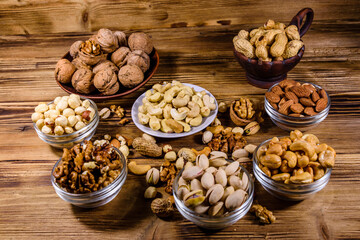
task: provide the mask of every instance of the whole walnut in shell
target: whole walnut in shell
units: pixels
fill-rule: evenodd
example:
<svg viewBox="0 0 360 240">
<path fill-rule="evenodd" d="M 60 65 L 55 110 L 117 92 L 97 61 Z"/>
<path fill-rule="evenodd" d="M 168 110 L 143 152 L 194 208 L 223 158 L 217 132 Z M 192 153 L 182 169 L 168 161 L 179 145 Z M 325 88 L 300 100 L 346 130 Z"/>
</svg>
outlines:
<svg viewBox="0 0 360 240">
<path fill-rule="evenodd" d="M 118 41 L 118 43 L 119 47 L 126 46 L 127 46 L 127 41 L 126 34 L 124 32 L 120 31 L 115 31 L 113 34 L 117 37 Z"/>
<path fill-rule="evenodd" d="M 119 69 L 118 68 L 114 63 L 108 60 L 104 60 L 100 62 L 95 66 L 94 65 L 93 72 L 95 74 L 99 72 L 108 68 L 110 68 L 112 71 L 117 72 L 118 72 Z"/>
<path fill-rule="evenodd" d="M 142 50 L 147 54 L 149 55 L 152 51 L 153 49 L 153 45 L 152 41 L 148 35 L 142 32 L 137 32 L 139 33 L 134 33 L 129 36 L 128 43 L 129 46 L 132 51 L 137 50 Z"/>
<path fill-rule="evenodd" d="M 135 65 L 139 67 L 144 73 L 149 69 L 150 65 L 150 59 L 149 57 L 144 51 L 140 50 L 135 50 L 128 55 L 127 60 L 127 64 L 130 65 Z"/>
<path fill-rule="evenodd" d="M 57 62 L 55 70 L 55 76 L 56 80 L 62 83 L 66 84 L 71 82 L 71 78 L 74 73 L 76 69 L 75 67 L 69 60 L 65 59 L 61 59 Z"/>
<path fill-rule="evenodd" d="M 119 67 L 119 68 L 126 64 L 127 60 L 127 57 L 130 52 L 131 52 L 129 48 L 127 47 L 121 47 L 111 54 L 111 61 Z"/>
<path fill-rule="evenodd" d="M 78 58 L 86 64 L 91 66 L 94 65 L 95 65 L 102 60 L 105 60 L 107 56 L 107 54 L 103 54 L 102 52 L 99 44 L 95 43 L 95 41 L 92 41 L 88 40 L 81 44 L 81 45 Z"/>
<path fill-rule="evenodd" d="M 117 80 L 117 76 L 115 72 L 110 68 L 108 68 L 98 72 L 94 77 L 94 84 L 97 89 L 105 95 L 110 95 L 114 94 L 118 91 L 120 86 L 118 81 Z"/>
<path fill-rule="evenodd" d="M 122 85 L 127 88 L 132 88 L 134 87 L 143 81 L 144 77 L 144 75 L 142 71 L 138 66 L 134 65 L 126 65 L 121 68 L 120 69 L 118 75 L 119 80 Z"/>
<path fill-rule="evenodd" d="M 74 58 L 76 58 L 80 50 L 81 44 L 82 46 L 83 41 L 77 41 L 75 42 L 71 45 L 71 46 L 69 51 L 71 56 Z"/>
<path fill-rule="evenodd" d="M 71 63 L 76 67 L 76 69 L 84 68 L 91 69 L 91 66 L 86 64 L 87 63 L 84 63 L 81 59 L 77 57 L 78 58 L 73 59 Z"/>
<path fill-rule="evenodd" d="M 99 30 L 96 36 L 96 41 L 100 46 L 102 50 L 106 53 L 110 53 L 114 51 L 119 47 L 118 42 L 118 40 L 117 36 L 115 36 L 111 30 L 103 28 Z"/>
<path fill-rule="evenodd" d="M 86 68 L 80 68 L 74 73 L 71 81 L 72 83 L 72 85 L 75 89 L 77 91 L 80 93 L 88 94 L 94 91 L 96 89 L 95 88 L 93 84 L 93 74 L 91 70 Z"/>
</svg>

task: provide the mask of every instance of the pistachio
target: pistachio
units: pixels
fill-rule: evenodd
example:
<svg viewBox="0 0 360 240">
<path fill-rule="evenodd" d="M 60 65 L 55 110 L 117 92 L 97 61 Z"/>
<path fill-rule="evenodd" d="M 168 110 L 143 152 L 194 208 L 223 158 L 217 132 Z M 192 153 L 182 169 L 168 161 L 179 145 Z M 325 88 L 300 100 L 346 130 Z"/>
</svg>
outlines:
<svg viewBox="0 0 360 240">
<path fill-rule="evenodd" d="M 245 200 L 245 198 L 247 194 L 244 190 L 240 189 L 238 189 L 227 197 L 225 203 L 225 207 L 229 210 L 233 210 L 241 206 L 241 205 Z"/>
<path fill-rule="evenodd" d="M 221 200 L 219 203 L 218 201 L 215 205 L 211 206 L 208 212 L 209 216 L 219 216 L 223 215 L 225 210 L 224 208 L 224 204 Z"/>
<path fill-rule="evenodd" d="M 252 135 L 256 133 L 260 130 L 260 126 L 258 122 L 254 121 L 250 123 L 244 128 L 244 133 L 247 135 Z"/>
<path fill-rule="evenodd" d="M 218 158 L 222 158 L 226 159 L 227 158 L 227 154 L 223 152 L 219 151 L 212 151 L 210 154 L 210 159 L 209 157 L 210 161 L 212 159 Z"/>
<path fill-rule="evenodd" d="M 194 211 L 199 214 L 203 214 L 207 212 L 210 207 L 211 206 L 206 205 L 203 203 L 199 205 L 194 208 Z"/>
<path fill-rule="evenodd" d="M 205 172 L 209 172 L 209 173 L 213 174 L 218 170 L 214 167 L 210 167 L 206 169 Z"/>
<path fill-rule="evenodd" d="M 185 195 L 189 193 L 190 191 L 188 186 L 186 185 L 182 185 L 178 187 L 177 193 L 176 193 L 178 198 L 181 200 L 183 200 Z"/>
<path fill-rule="evenodd" d="M 209 166 L 209 160 L 205 154 L 200 154 L 202 155 L 198 155 L 196 159 L 196 165 L 197 165 L 203 169 L 207 169 Z"/>
<path fill-rule="evenodd" d="M 242 157 L 236 160 L 236 161 L 240 163 L 242 163 L 251 162 L 252 160 L 248 157 Z"/>
<path fill-rule="evenodd" d="M 227 184 L 227 180 L 226 173 L 223 169 L 219 169 L 216 173 L 215 175 L 215 179 L 216 183 L 222 185 L 224 188 Z"/>
<path fill-rule="evenodd" d="M 210 131 L 206 131 L 203 133 L 202 140 L 204 144 L 205 144 L 209 143 L 212 139 L 213 137 L 213 133 L 210 132 Z"/>
<path fill-rule="evenodd" d="M 194 166 L 195 165 L 191 162 L 187 162 L 184 167 L 185 170 L 189 168 Z"/>
<path fill-rule="evenodd" d="M 159 180 L 160 174 L 159 170 L 155 168 L 151 168 L 150 171 L 149 169 L 146 175 L 146 182 L 150 185 L 155 185 L 157 184 Z"/>
<path fill-rule="evenodd" d="M 155 187 L 151 186 L 147 188 L 144 194 L 144 197 L 147 199 L 151 199 L 156 197 L 157 193 L 157 189 Z"/>
<path fill-rule="evenodd" d="M 238 170 L 239 166 L 239 162 L 235 161 L 233 162 L 226 167 L 225 170 L 226 175 L 229 176 L 233 174 Z"/>
<path fill-rule="evenodd" d="M 187 185 L 187 182 L 181 177 L 179 177 L 178 184 L 178 186 L 185 185 Z"/>
<path fill-rule="evenodd" d="M 249 154 L 253 154 L 257 146 L 253 144 L 249 144 L 244 147 L 244 148 Z"/>
<path fill-rule="evenodd" d="M 248 176 L 244 173 L 243 174 L 241 180 L 242 184 L 242 188 L 245 192 L 246 191 L 248 190 L 249 180 Z"/>
<path fill-rule="evenodd" d="M 235 192 L 235 191 L 234 187 L 231 186 L 227 187 L 224 191 L 223 198 L 222 196 L 221 201 L 222 201 L 224 202 L 228 196 L 234 192 Z"/>
<path fill-rule="evenodd" d="M 234 187 L 235 190 L 243 188 L 242 187 L 242 183 L 239 177 L 237 176 L 232 175 L 232 176 L 229 177 L 228 180 L 229 185 Z"/>
<path fill-rule="evenodd" d="M 220 167 L 225 166 L 228 162 L 223 158 L 214 158 L 210 159 L 210 165 L 214 167 Z"/>
<path fill-rule="evenodd" d="M 181 170 L 184 166 L 184 161 L 183 157 L 179 157 L 181 158 L 178 158 L 175 164 L 176 168 L 179 170 Z"/>
<path fill-rule="evenodd" d="M 99 115 L 102 119 L 106 119 L 110 116 L 111 112 L 109 108 L 104 108 L 100 110 Z"/>
<path fill-rule="evenodd" d="M 198 190 L 190 192 L 184 196 L 184 200 L 185 206 L 190 207 L 195 207 L 199 205 L 204 202 L 205 198 L 203 195 L 203 194 L 202 190 Z"/>
<path fill-rule="evenodd" d="M 192 191 L 199 190 L 203 190 L 203 188 L 201 183 L 198 179 L 194 178 L 196 179 L 191 180 L 190 185 L 190 190 Z"/>
<path fill-rule="evenodd" d="M 248 157 L 249 153 L 247 150 L 243 149 L 239 149 L 235 150 L 232 154 L 232 159 L 236 161 L 241 158 L 244 157 Z"/>
<path fill-rule="evenodd" d="M 203 170 L 201 167 L 197 166 L 192 166 L 188 168 L 183 171 L 182 176 L 185 180 L 191 180 L 196 178 L 202 175 L 204 171 Z"/>
<path fill-rule="evenodd" d="M 211 173 L 207 172 L 206 172 L 202 175 L 201 179 L 201 183 L 202 187 L 206 189 L 210 189 L 215 183 L 214 177 Z"/>
<path fill-rule="evenodd" d="M 206 198 L 208 198 L 209 204 L 212 205 L 213 205 L 219 201 L 222 197 L 224 193 L 224 189 L 222 185 L 220 184 L 215 184 L 210 188 L 206 194 Z"/>
</svg>

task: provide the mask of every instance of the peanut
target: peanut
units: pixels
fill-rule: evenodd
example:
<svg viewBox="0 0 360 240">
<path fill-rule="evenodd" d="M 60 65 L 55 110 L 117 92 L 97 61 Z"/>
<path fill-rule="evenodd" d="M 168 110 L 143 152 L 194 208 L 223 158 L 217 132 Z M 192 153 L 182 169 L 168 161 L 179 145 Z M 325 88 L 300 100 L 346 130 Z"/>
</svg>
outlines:
<svg viewBox="0 0 360 240">
<path fill-rule="evenodd" d="M 234 43 L 235 50 L 241 53 L 245 56 L 249 58 L 254 58 L 255 54 L 255 49 L 252 45 L 248 40 L 242 38 L 238 38 Z"/>
<path fill-rule="evenodd" d="M 283 33 L 278 33 L 275 38 L 275 42 L 273 44 L 270 49 L 270 54 L 274 57 L 278 57 L 282 56 L 285 50 L 286 45 L 288 40 L 287 39 L 286 35 Z"/>
</svg>

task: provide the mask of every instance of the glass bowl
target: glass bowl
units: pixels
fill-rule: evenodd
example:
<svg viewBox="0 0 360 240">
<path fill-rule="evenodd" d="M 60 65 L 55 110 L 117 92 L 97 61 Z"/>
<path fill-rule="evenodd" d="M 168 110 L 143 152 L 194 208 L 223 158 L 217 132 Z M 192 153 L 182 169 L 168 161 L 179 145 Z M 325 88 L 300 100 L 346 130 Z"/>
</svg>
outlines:
<svg viewBox="0 0 360 240">
<path fill-rule="evenodd" d="M 47 143 L 53 147 L 62 149 L 63 148 L 70 148 L 74 146 L 75 144 L 83 142 L 85 140 L 90 140 L 95 133 L 97 127 L 99 123 L 99 116 L 98 109 L 96 105 L 92 100 L 85 98 L 81 98 L 81 100 L 87 100 L 90 102 L 90 106 L 95 110 L 95 114 L 94 117 L 91 122 L 81 129 L 70 134 L 58 135 L 51 135 L 43 133 L 36 125 L 36 123 L 33 123 L 34 128 L 38 135 L 40 139 Z M 52 103 L 54 102 L 49 102 L 48 105 Z"/>
<path fill-rule="evenodd" d="M 238 208 L 220 217 L 211 217 L 205 214 L 200 214 L 185 206 L 185 205 L 177 196 L 178 185 L 178 181 L 183 171 L 182 169 L 178 175 L 177 175 L 174 181 L 173 188 L 173 194 L 176 206 L 181 215 L 188 220 L 200 227 L 208 229 L 221 229 L 229 226 L 235 223 L 247 214 L 251 207 L 253 202 L 254 194 L 254 182 L 252 177 L 249 173 L 244 167 L 240 165 L 241 169 L 247 176 L 249 180 L 249 186 L 247 190 L 248 196 L 247 200 Z"/>
<path fill-rule="evenodd" d="M 326 108 L 322 111 L 313 116 L 297 117 L 288 116 L 278 112 L 275 108 L 273 108 L 265 96 L 264 105 L 266 106 L 264 107 L 266 112 L 269 116 L 273 123 L 282 129 L 287 131 L 291 131 L 297 129 L 301 131 L 305 131 L 315 127 L 324 120 L 327 116 L 330 110 L 331 102 L 329 94 L 325 90 L 328 100 Z M 307 82 L 297 81 L 303 84 L 304 83 L 311 84 L 317 89 L 322 89 L 321 87 L 315 84 Z M 277 83 L 267 90 L 270 92 L 273 87 L 279 85 Z"/>
<path fill-rule="evenodd" d="M 331 168 L 327 168 L 323 177 L 311 183 L 305 184 L 287 184 L 275 181 L 265 174 L 260 168 L 258 164 L 259 163 L 258 156 L 258 150 L 263 146 L 268 144 L 268 143 L 272 139 L 268 139 L 260 144 L 255 150 L 253 156 L 253 170 L 255 177 L 260 183 L 265 190 L 272 195 L 280 199 L 290 201 L 300 201 L 310 197 L 317 192 L 323 189 L 327 184 L 329 182 L 332 170 Z M 281 136 L 283 137 L 277 137 L 280 139 L 286 136 Z"/>
<path fill-rule="evenodd" d="M 51 173 L 51 181 L 54 188 L 59 197 L 65 201 L 82 208 L 94 208 L 105 205 L 116 197 L 120 191 L 126 180 L 127 176 L 127 167 L 126 160 L 123 154 L 117 148 L 113 147 L 114 150 L 119 154 L 121 162 L 123 166 L 120 173 L 116 179 L 107 186 L 97 191 L 89 193 L 82 193 L 80 194 L 70 193 L 63 189 L 56 183 L 56 179 L 53 175 L 53 173 L 60 162 L 61 162 L 62 158 L 59 159 L 54 166 Z"/>
</svg>

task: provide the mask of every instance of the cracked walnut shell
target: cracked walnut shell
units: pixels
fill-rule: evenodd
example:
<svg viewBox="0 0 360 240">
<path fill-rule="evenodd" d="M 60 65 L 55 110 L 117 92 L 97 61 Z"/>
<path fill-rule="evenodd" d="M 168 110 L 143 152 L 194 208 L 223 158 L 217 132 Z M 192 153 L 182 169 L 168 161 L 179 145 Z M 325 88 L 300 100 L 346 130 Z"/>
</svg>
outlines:
<svg viewBox="0 0 360 240">
<path fill-rule="evenodd" d="M 99 62 L 103 60 L 105 60 L 107 55 L 102 53 L 100 48 L 99 44 L 95 43 L 95 41 L 92 41 L 88 40 L 81 44 L 81 45 L 78 58 L 86 64 L 91 66 L 95 65 Z"/>
</svg>

